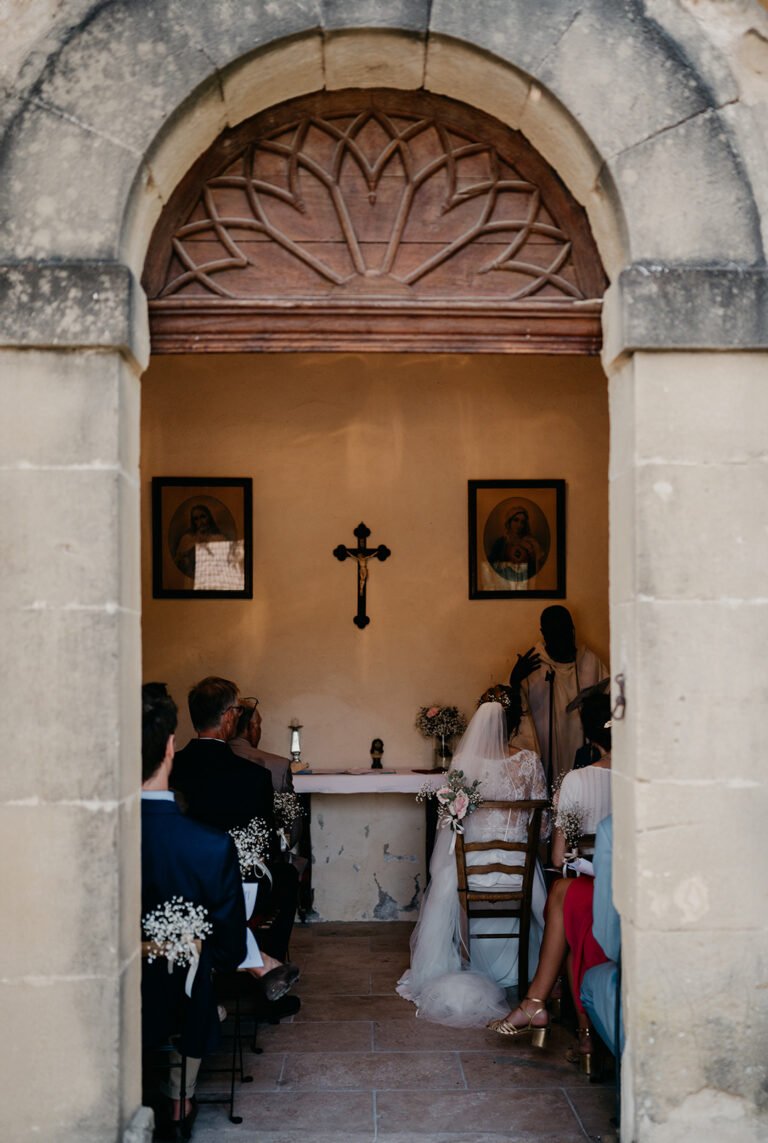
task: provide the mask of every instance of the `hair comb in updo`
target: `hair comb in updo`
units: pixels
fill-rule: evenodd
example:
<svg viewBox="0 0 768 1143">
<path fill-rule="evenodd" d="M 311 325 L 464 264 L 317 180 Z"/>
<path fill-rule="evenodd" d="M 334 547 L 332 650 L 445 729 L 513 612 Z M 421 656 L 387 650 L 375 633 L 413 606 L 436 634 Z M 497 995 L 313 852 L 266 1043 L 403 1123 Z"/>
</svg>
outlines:
<svg viewBox="0 0 768 1143">
<path fill-rule="evenodd" d="M 509 689 L 502 684 L 497 684 L 488 688 L 479 698 L 477 704 L 478 707 L 486 703 L 498 702 L 504 709 L 511 707 L 511 699 Z"/>
</svg>

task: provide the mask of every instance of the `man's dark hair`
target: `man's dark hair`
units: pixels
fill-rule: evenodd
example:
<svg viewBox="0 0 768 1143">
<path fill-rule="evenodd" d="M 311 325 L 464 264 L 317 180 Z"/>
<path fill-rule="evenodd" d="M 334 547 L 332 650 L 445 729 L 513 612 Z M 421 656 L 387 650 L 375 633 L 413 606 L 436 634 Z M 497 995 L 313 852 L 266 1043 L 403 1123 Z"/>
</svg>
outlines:
<svg viewBox="0 0 768 1143">
<path fill-rule="evenodd" d="M 142 781 L 146 782 L 155 774 L 164 758 L 168 739 L 176 730 L 177 722 L 177 708 L 164 683 L 150 682 L 142 686 Z"/>
<path fill-rule="evenodd" d="M 234 682 L 215 676 L 208 676 L 191 688 L 188 697 L 188 704 L 191 720 L 195 730 L 199 732 L 215 728 L 219 725 L 227 709 L 237 703 L 238 689 Z"/>
<path fill-rule="evenodd" d="M 610 696 L 606 694 L 591 696 L 585 699 L 580 708 L 580 715 L 585 736 L 590 741 L 598 744 L 609 752 L 611 748 L 611 729 L 604 726 L 611 719 L 611 703 Z"/>
<path fill-rule="evenodd" d="M 243 737 L 246 733 L 258 704 L 252 699 L 245 698 L 240 700 L 243 708 L 239 717 L 236 730 L 236 737 Z"/>
</svg>

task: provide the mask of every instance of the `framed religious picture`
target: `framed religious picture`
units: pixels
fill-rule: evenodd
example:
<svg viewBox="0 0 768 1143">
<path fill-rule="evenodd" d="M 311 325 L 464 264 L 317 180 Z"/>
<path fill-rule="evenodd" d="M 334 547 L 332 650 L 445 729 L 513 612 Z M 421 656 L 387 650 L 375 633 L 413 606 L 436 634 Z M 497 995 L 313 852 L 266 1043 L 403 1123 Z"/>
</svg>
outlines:
<svg viewBox="0 0 768 1143">
<path fill-rule="evenodd" d="M 153 598 L 218 598 L 252 599 L 252 482 L 250 478 L 154 477 L 152 483 L 153 563 Z"/>
<path fill-rule="evenodd" d="M 470 480 L 468 489 L 469 501 L 469 599 L 565 598 L 566 592 L 565 527 L 565 481 L 561 479 L 545 480 Z"/>
</svg>

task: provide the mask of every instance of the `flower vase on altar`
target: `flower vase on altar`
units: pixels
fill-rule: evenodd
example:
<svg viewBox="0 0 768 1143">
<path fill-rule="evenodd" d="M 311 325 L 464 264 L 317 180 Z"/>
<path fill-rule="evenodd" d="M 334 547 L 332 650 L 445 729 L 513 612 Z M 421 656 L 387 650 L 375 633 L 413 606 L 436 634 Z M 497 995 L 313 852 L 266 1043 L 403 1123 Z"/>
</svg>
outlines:
<svg viewBox="0 0 768 1143">
<path fill-rule="evenodd" d="M 452 739 L 448 736 L 442 734 L 435 737 L 435 750 L 434 754 L 435 764 L 435 769 L 448 769 L 450 765 L 453 755 L 451 744 Z"/>
<path fill-rule="evenodd" d="M 420 708 L 416 720 L 415 725 L 424 737 L 434 739 L 433 769 L 444 770 L 449 767 L 453 756 L 452 746 L 453 738 L 464 733 L 467 723 L 466 717 L 454 706 L 434 705 Z"/>
</svg>

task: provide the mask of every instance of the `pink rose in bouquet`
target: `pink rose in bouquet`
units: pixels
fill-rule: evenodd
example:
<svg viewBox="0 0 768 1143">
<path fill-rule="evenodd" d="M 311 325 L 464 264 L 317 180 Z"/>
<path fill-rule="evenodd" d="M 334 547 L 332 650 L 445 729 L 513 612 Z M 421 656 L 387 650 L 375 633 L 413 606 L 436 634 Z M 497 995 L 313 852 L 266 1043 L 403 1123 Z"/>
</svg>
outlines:
<svg viewBox="0 0 768 1143">
<path fill-rule="evenodd" d="M 459 791 L 456 795 L 451 810 L 452 814 L 459 819 L 463 819 L 466 815 L 468 811 L 470 803 L 467 794 L 463 791 Z"/>
<path fill-rule="evenodd" d="M 439 789 L 435 792 L 435 796 L 442 805 L 448 804 L 453 796 L 453 791 L 450 787 L 446 786 Z"/>
</svg>

